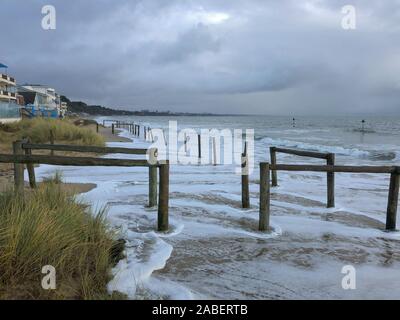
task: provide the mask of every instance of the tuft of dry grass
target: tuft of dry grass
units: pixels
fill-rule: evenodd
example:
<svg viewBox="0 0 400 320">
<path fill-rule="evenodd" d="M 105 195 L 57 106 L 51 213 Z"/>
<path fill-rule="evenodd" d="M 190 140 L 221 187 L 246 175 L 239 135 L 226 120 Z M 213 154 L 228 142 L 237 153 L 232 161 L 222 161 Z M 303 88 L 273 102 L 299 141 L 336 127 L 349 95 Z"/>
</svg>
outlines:
<svg viewBox="0 0 400 320">
<path fill-rule="evenodd" d="M 78 201 L 62 190 L 58 182 L 49 180 L 37 189 L 23 196 L 11 191 L 0 194 L 0 299 L 103 299 L 114 298 L 107 295 L 106 286 L 110 277 L 110 268 L 117 262 L 113 260 L 113 250 L 115 250 L 115 234 L 106 223 L 104 209 L 94 214 L 88 206 Z M 56 271 L 56 290 L 44 290 L 41 286 L 42 279 L 45 275 L 41 273 L 42 267 L 46 265 L 52 265 Z"/>
<path fill-rule="evenodd" d="M 0 137 L 0 143 L 4 138 L 8 140 L 3 142 L 10 142 L 10 137 L 15 140 L 25 137 L 29 137 L 33 143 L 46 143 L 50 141 L 50 132 L 52 131 L 56 141 L 67 142 L 70 144 L 98 146 L 104 146 L 105 144 L 104 138 L 89 128 L 79 127 L 66 120 L 39 118 L 35 118 L 33 119 L 25 119 L 19 122 L 1 125 L 0 130 L 6 133 L 5 137 Z"/>
</svg>

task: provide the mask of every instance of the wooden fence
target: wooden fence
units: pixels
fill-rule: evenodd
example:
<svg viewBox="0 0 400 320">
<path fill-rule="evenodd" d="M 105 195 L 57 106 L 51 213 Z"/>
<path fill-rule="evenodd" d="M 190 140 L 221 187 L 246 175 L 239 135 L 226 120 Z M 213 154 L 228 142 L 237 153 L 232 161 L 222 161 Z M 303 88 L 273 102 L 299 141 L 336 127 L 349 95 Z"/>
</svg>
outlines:
<svg viewBox="0 0 400 320">
<path fill-rule="evenodd" d="M 309 151 L 302 150 L 281 148 L 275 147 L 270 147 L 270 153 L 271 165 L 277 165 L 277 159 L 276 154 L 281 153 L 299 156 L 326 160 L 326 165 L 335 165 L 335 153 L 325 153 Z M 331 208 L 335 206 L 335 177 L 334 172 L 327 172 L 327 207 Z M 277 170 L 272 170 L 272 187 L 278 186 Z"/>
<path fill-rule="evenodd" d="M 32 189 L 36 187 L 36 182 L 34 168 L 34 164 L 42 164 L 72 166 L 109 166 L 132 167 L 149 167 L 149 207 L 157 206 L 157 167 L 159 171 L 158 213 L 158 231 L 164 231 L 168 230 L 168 214 L 169 192 L 169 161 L 161 162 L 157 161 L 157 149 L 136 149 L 105 147 L 47 144 L 33 144 L 26 140 L 13 142 L 13 155 L 8 155 L 0 154 L 0 163 L 14 163 L 14 179 L 15 187 L 18 192 L 23 192 L 24 188 L 24 166 L 26 164 L 29 178 L 29 183 Z M 33 155 L 31 150 L 42 150 L 76 152 L 89 153 L 104 153 L 111 154 L 113 153 L 126 154 L 148 155 L 148 159 L 110 159 L 94 157 L 72 157 L 48 155 Z"/>
<path fill-rule="evenodd" d="M 324 165 L 301 165 L 279 164 L 270 164 L 263 161 L 260 165 L 260 196 L 259 219 L 259 230 L 264 231 L 269 229 L 270 205 L 270 172 L 283 171 L 312 172 L 343 173 L 363 173 L 386 174 L 391 174 L 390 182 L 386 220 L 386 230 L 393 231 L 396 229 L 396 221 L 400 181 L 400 167 L 396 166 L 346 166 Z"/>
</svg>

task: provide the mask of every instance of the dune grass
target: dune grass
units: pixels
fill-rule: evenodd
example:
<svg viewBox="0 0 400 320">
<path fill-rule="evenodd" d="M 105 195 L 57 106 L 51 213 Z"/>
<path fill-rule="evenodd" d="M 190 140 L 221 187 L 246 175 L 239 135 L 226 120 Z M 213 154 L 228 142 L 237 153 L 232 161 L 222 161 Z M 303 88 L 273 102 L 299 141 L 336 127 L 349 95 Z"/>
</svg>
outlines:
<svg viewBox="0 0 400 320">
<path fill-rule="evenodd" d="M 37 189 L 22 196 L 11 191 L 0 194 L 0 299 L 106 299 L 110 298 L 105 289 L 110 277 L 109 272 L 114 263 L 113 250 L 115 250 L 115 234 L 106 223 L 104 210 L 94 215 L 88 206 L 78 201 L 61 189 L 58 182 L 49 180 Z M 50 265 L 56 268 L 56 290 L 44 290 L 41 285 L 42 278 L 46 276 L 40 272 L 45 265 Z"/>
<path fill-rule="evenodd" d="M 36 118 L 34 119 L 25 119 L 19 122 L 8 124 L 2 124 L 0 127 L 0 143 L 10 145 L 14 141 L 23 138 L 30 138 L 33 143 L 48 143 L 50 140 L 50 131 L 52 131 L 57 142 L 66 142 L 69 144 L 97 146 L 104 146 L 105 144 L 104 138 L 89 128 L 81 127 L 75 125 L 67 120 L 50 119 L 42 118 Z"/>
</svg>

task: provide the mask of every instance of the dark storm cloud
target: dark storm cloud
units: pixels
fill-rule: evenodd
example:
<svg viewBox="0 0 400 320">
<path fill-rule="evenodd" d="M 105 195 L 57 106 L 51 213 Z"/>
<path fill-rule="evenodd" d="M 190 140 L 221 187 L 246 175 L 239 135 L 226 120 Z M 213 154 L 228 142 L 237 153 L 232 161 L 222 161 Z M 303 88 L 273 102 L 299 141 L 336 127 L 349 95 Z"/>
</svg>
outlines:
<svg viewBox="0 0 400 320">
<path fill-rule="evenodd" d="M 0 15 L 0 26 L 3 30 L 0 51 L 0 61 L 10 66 L 10 72 L 21 82 L 37 82 L 51 85 L 69 97 L 95 103 L 134 109 L 138 108 L 245 113 L 316 113 L 398 112 L 400 103 L 400 24 L 400 4 L 399 0 L 375 1 L 351 1 L 357 10 L 357 30 L 346 31 L 341 28 L 342 6 L 350 3 L 344 1 L 312 0 L 307 1 L 291 0 L 276 1 L 254 0 L 202 0 L 194 1 L 138 0 L 34 1 L 2 0 Z M 57 12 L 57 30 L 45 31 L 41 28 L 41 7 L 47 4 L 55 5 Z"/>
</svg>

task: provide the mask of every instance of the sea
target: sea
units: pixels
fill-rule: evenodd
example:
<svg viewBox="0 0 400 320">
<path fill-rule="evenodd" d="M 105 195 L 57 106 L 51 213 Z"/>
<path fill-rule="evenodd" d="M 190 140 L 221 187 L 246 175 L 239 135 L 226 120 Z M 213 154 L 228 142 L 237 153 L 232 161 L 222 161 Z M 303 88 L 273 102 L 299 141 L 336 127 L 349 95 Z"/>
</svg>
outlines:
<svg viewBox="0 0 400 320">
<path fill-rule="evenodd" d="M 250 175 L 250 209 L 241 209 L 241 177 L 235 172 L 236 164 L 172 164 L 170 171 L 170 232 L 162 233 L 156 232 L 157 208 L 147 208 L 148 168 L 57 167 L 44 165 L 37 169 L 37 176 L 44 178 L 61 169 L 66 182 L 81 183 L 96 183 L 96 188 L 79 197 L 92 206 L 94 211 L 106 206 L 110 224 L 119 230 L 119 236 L 126 240 L 126 257 L 112 270 L 113 276 L 108 289 L 123 292 L 131 299 L 373 299 L 400 298 L 400 232 L 385 232 L 386 211 L 388 199 L 389 175 L 383 174 L 339 173 L 335 175 L 336 204 L 334 208 L 326 208 L 326 174 L 309 172 L 278 172 L 279 186 L 271 189 L 271 232 L 261 232 L 257 230 L 259 214 L 259 162 L 270 162 L 269 147 L 274 146 L 332 153 L 336 154 L 336 165 L 400 165 L 400 117 L 326 117 L 258 116 L 187 116 L 127 117 L 101 117 L 97 119 L 100 124 L 105 119 L 121 120 L 168 132 L 170 121 L 176 121 L 179 130 L 190 128 L 199 132 L 204 129 L 254 130 L 254 169 Z M 138 137 L 123 129 L 119 134 L 132 142 L 111 142 L 110 146 L 146 148 L 152 145 L 152 141 L 145 141 L 143 133 Z M 278 154 L 278 163 L 291 164 L 324 164 L 324 160 Z M 139 156 L 113 154 L 104 157 L 134 158 Z"/>
</svg>

